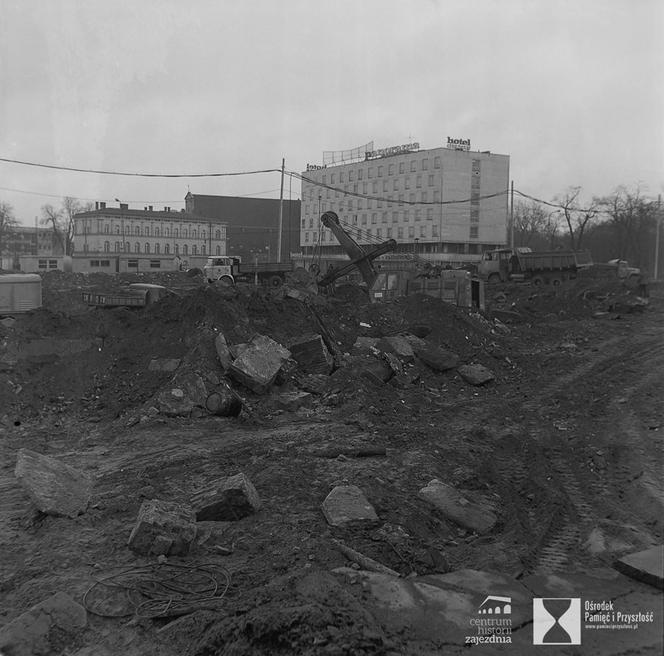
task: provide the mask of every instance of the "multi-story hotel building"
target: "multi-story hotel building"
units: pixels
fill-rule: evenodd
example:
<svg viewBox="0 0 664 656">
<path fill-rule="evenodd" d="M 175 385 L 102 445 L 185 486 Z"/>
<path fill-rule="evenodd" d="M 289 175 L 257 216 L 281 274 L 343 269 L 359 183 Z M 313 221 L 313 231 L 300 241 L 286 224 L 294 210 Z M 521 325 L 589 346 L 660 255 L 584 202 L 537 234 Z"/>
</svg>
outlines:
<svg viewBox="0 0 664 656">
<path fill-rule="evenodd" d="M 336 212 L 342 224 L 361 246 L 395 238 L 398 252 L 416 253 L 429 259 L 444 262 L 472 261 L 479 258 L 483 250 L 506 244 L 508 214 L 509 155 L 470 151 L 470 141 L 448 139 L 448 147 L 421 150 L 417 143 L 364 153 L 364 159 L 335 165 L 309 166 L 302 174 L 302 210 L 300 230 L 300 244 L 306 257 L 317 253 L 324 258 L 342 258 L 345 254 L 332 232 L 321 225 L 319 216 L 328 209 Z"/>
<path fill-rule="evenodd" d="M 183 211 L 174 211 L 167 207 L 162 211 L 154 211 L 151 206 L 141 210 L 129 209 L 128 204 L 120 204 L 119 208 L 107 207 L 104 202 L 96 203 L 96 209 L 74 215 L 74 269 L 80 271 L 97 270 L 109 272 L 163 269 L 170 269 L 182 262 L 190 266 L 200 266 L 209 255 L 226 255 L 226 223 L 218 219 L 191 215 Z"/>
</svg>

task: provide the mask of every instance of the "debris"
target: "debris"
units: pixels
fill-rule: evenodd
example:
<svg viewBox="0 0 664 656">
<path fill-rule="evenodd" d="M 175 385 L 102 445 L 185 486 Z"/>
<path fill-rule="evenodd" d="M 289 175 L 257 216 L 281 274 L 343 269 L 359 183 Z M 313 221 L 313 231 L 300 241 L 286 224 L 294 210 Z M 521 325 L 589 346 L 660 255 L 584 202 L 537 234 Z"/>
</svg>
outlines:
<svg viewBox="0 0 664 656">
<path fill-rule="evenodd" d="M 333 540 L 334 543 L 339 549 L 349 560 L 363 568 L 365 570 L 376 572 L 396 577 L 400 577 L 399 573 L 364 555 L 345 545 L 341 542 L 337 540 Z"/>
<path fill-rule="evenodd" d="M 225 336 L 220 332 L 215 338 L 215 347 L 221 366 L 224 371 L 228 370 L 232 362 L 232 358 Z"/>
<path fill-rule="evenodd" d="M 353 448 L 327 447 L 329 448 L 315 450 L 310 453 L 317 457 L 329 458 L 332 459 L 340 456 L 360 458 L 367 457 L 386 456 L 386 447 L 363 447 Z"/>
<path fill-rule="evenodd" d="M 316 394 L 322 394 L 326 391 L 329 380 L 329 377 L 321 374 L 308 374 L 310 375 L 300 377 L 297 382 L 300 388 L 307 392 L 310 392 Z"/>
<path fill-rule="evenodd" d="M 388 336 L 380 339 L 377 345 L 379 349 L 387 353 L 392 353 L 405 362 L 414 362 L 414 353 L 413 348 L 407 339 L 402 336 Z"/>
<path fill-rule="evenodd" d="M 200 521 L 196 523 L 196 545 L 215 549 L 227 545 L 229 541 L 227 533 L 227 529 L 231 524 L 230 522 L 212 521 Z"/>
<path fill-rule="evenodd" d="M 139 510 L 137 520 L 128 540 L 128 545 L 134 552 L 144 555 L 184 555 L 188 554 L 196 536 L 195 514 L 192 508 L 187 505 L 153 499 L 144 501 Z"/>
<path fill-rule="evenodd" d="M 184 391 L 179 388 L 169 388 L 171 389 L 161 391 L 155 399 L 155 403 L 161 413 L 170 417 L 185 416 L 189 416 L 194 407 L 194 403 L 190 398 L 186 397 Z"/>
<path fill-rule="evenodd" d="M 61 653 L 64 646 L 62 633 L 72 636 L 86 627 L 87 623 L 87 614 L 85 608 L 71 599 L 68 595 L 61 591 L 51 597 L 34 606 L 7 624 L 0 628 L 0 654 L 15 656 L 32 656 L 38 654 Z"/>
<path fill-rule="evenodd" d="M 4 317 L 0 322 L 1 325 L 6 328 L 12 328 L 16 322 L 16 320 L 12 317 Z"/>
<path fill-rule="evenodd" d="M 314 334 L 301 337 L 291 342 L 289 348 L 291 353 L 291 357 L 297 362 L 301 370 L 309 374 L 330 374 L 334 366 L 334 361 L 320 334 Z"/>
<path fill-rule="evenodd" d="M 627 555 L 620 559 L 615 564 L 615 568 L 624 574 L 632 578 L 643 582 L 653 586 L 664 591 L 664 545 L 659 545 L 646 550 Z"/>
<path fill-rule="evenodd" d="M 235 417 L 239 415 L 242 409 L 242 401 L 238 395 L 229 387 L 225 385 L 221 385 L 219 389 L 208 396 L 205 403 L 206 409 L 212 414 L 220 416 L 230 416 Z"/>
<path fill-rule="evenodd" d="M 458 372 L 463 379 L 468 383 L 475 386 L 480 386 L 490 381 L 495 379 L 494 374 L 484 366 L 477 364 L 471 364 L 469 365 L 464 365 L 458 368 Z"/>
<path fill-rule="evenodd" d="M 179 359 L 153 358 L 150 362 L 148 367 L 149 371 L 173 372 L 179 367 L 181 360 Z"/>
<path fill-rule="evenodd" d="M 290 356 L 290 352 L 278 343 L 266 336 L 257 335 L 246 348 L 242 349 L 240 354 L 230 366 L 229 373 L 238 381 L 256 393 L 261 394 L 265 393 L 274 382 L 282 366 Z"/>
<path fill-rule="evenodd" d="M 485 534 L 492 530 L 497 520 L 496 515 L 484 504 L 477 503 L 468 499 L 454 488 L 435 479 L 419 491 L 419 495 L 440 510 L 445 516 L 461 526 L 478 534 Z"/>
<path fill-rule="evenodd" d="M 403 365 L 397 356 L 391 353 L 385 352 L 381 354 L 382 359 L 385 360 L 393 372 L 395 376 L 403 374 Z"/>
<path fill-rule="evenodd" d="M 240 519 L 256 512 L 261 509 L 261 501 L 255 488 L 247 476 L 243 473 L 239 473 L 233 476 L 228 477 L 215 484 L 200 490 L 192 496 L 192 504 L 195 509 L 196 521 L 231 521 Z"/>
<path fill-rule="evenodd" d="M 323 514 L 330 525 L 337 527 L 347 527 L 369 523 L 374 523 L 379 521 L 377 514 L 360 489 L 352 484 L 347 486 L 336 486 L 328 495 L 322 505 Z"/>
<path fill-rule="evenodd" d="M 419 348 L 415 350 L 415 355 L 426 365 L 434 371 L 441 372 L 447 371 L 457 367 L 459 359 L 457 354 L 443 349 L 437 346 L 429 346 L 426 348 Z"/>
<path fill-rule="evenodd" d="M 92 488 L 92 481 L 83 473 L 53 458 L 23 448 L 18 451 L 15 475 L 21 485 L 27 492 L 33 502 L 41 512 L 53 515 L 62 515 L 73 518 L 84 512 L 90 500 Z"/>
<path fill-rule="evenodd" d="M 354 350 L 370 350 L 376 347 L 379 341 L 379 338 L 362 336 L 358 336 L 353 346 Z"/>
<path fill-rule="evenodd" d="M 277 395 L 274 400 L 275 403 L 278 408 L 291 412 L 295 412 L 300 408 L 311 404 L 313 398 L 311 393 L 303 391 L 296 391 Z"/>
</svg>

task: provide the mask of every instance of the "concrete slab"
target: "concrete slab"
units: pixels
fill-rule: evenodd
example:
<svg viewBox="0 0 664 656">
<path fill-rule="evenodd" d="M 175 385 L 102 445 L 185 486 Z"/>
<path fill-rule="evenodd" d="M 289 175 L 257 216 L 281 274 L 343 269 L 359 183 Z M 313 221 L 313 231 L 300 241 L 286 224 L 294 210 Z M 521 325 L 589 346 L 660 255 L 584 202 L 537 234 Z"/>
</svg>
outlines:
<svg viewBox="0 0 664 656">
<path fill-rule="evenodd" d="M 192 498 L 192 505 L 195 510 L 197 521 L 232 521 L 241 519 L 260 510 L 262 506 L 258 493 L 249 478 L 243 473 L 239 473 L 233 476 L 227 477 L 212 485 L 196 493 Z"/>
<path fill-rule="evenodd" d="M 482 365 L 476 364 L 472 364 L 468 365 L 464 365 L 458 368 L 458 372 L 463 379 L 470 384 L 476 386 L 480 386 L 489 382 L 495 378 L 494 374 L 488 369 Z"/>
<path fill-rule="evenodd" d="M 378 523 L 379 519 L 373 507 L 369 502 L 360 488 L 356 486 L 351 485 L 347 486 L 336 486 L 328 495 L 322 505 L 323 514 L 330 525 L 337 527 L 346 527 Z"/>
<path fill-rule="evenodd" d="M 630 577 L 653 586 L 664 591 L 664 545 L 660 545 L 624 557 L 618 560 L 615 565 L 616 569 Z"/>
</svg>

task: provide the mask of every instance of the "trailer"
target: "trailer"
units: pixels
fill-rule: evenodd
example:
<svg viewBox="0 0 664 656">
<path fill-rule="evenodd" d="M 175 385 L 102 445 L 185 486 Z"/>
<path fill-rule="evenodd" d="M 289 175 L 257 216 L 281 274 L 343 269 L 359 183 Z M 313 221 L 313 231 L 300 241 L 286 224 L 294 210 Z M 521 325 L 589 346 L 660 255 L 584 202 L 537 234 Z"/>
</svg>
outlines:
<svg viewBox="0 0 664 656">
<path fill-rule="evenodd" d="M 132 308 L 145 307 L 155 302 L 170 292 L 167 288 L 160 285 L 145 283 L 133 283 L 126 289 L 118 291 L 112 291 L 90 290 L 82 292 L 82 298 L 83 302 L 89 305 L 97 307 L 127 307 Z"/>
<path fill-rule="evenodd" d="M 209 283 L 218 282 L 231 285 L 237 282 L 258 282 L 265 283 L 273 287 L 278 287 L 283 284 L 286 274 L 295 271 L 294 262 L 268 262 L 242 263 L 241 258 L 237 256 L 215 256 L 208 258 L 203 270 L 205 278 Z"/>
<path fill-rule="evenodd" d="M 504 248 L 484 252 L 478 267 L 479 276 L 490 283 L 513 281 L 529 281 L 534 285 L 550 284 L 556 286 L 567 280 L 576 278 L 580 271 L 592 265 L 592 259 L 588 251 L 562 251 L 564 250 L 534 252 L 529 249 L 514 249 Z"/>
</svg>

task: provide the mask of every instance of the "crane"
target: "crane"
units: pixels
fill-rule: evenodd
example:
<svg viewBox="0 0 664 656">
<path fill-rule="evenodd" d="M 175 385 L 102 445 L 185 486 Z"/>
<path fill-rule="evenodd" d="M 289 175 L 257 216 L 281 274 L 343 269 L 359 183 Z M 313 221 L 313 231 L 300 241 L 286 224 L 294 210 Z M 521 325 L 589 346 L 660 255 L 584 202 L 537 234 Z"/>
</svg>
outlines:
<svg viewBox="0 0 664 656">
<path fill-rule="evenodd" d="M 327 272 L 317 283 L 323 287 L 330 285 L 339 278 L 347 274 L 356 267 L 370 290 L 376 279 L 378 274 L 373 265 L 373 260 L 380 256 L 396 249 L 397 243 L 394 239 L 390 239 L 369 249 L 358 244 L 341 225 L 337 214 L 332 211 L 327 211 L 321 217 L 322 224 L 331 230 L 341 245 L 347 252 L 351 261 L 342 267 Z"/>
</svg>

